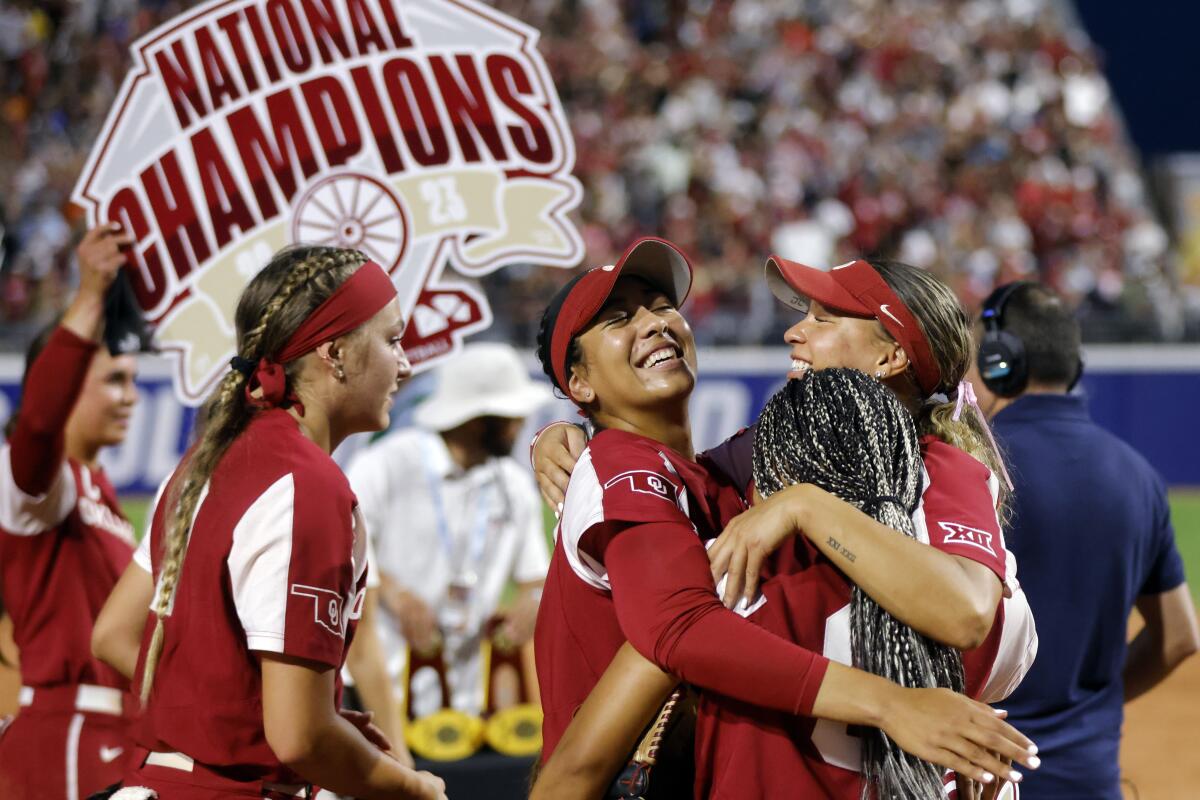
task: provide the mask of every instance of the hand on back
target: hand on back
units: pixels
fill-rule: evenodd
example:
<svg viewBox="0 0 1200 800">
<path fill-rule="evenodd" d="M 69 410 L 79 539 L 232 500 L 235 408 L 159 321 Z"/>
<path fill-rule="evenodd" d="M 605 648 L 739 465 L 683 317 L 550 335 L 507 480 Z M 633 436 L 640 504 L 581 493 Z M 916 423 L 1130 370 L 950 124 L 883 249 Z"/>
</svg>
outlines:
<svg viewBox="0 0 1200 800">
<path fill-rule="evenodd" d="M 556 422 L 541 431 L 532 449 L 531 459 L 534 472 L 543 500 L 560 515 L 571 473 L 577 461 L 587 444 L 586 436 L 578 426 L 565 422 Z"/>
<path fill-rule="evenodd" d="M 1036 745 L 1004 720 L 1005 713 L 947 689 L 901 689 L 900 700 L 884 713 L 882 728 L 902 749 L 922 759 L 953 770 L 961 775 L 987 785 L 999 779 L 1019 782 L 1022 776 L 1010 767 L 1014 761 L 1034 770 L 1040 765 Z"/>
<path fill-rule="evenodd" d="M 731 520 L 708 551 L 714 582 L 719 583 L 723 576 L 728 578 L 721 598 L 726 607 L 733 608 L 741 599 L 752 600 L 757 592 L 763 561 L 799 530 L 797 515 L 797 503 L 802 503 L 805 486 L 798 484 L 778 492 L 764 500 L 755 492 L 755 505 Z"/>
</svg>

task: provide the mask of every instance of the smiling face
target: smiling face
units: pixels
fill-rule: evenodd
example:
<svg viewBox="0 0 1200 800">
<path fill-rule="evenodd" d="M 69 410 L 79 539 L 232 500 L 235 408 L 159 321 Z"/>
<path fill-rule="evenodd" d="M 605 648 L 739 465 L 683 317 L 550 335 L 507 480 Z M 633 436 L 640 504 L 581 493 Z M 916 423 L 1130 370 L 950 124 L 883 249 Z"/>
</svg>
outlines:
<svg viewBox="0 0 1200 800">
<path fill-rule="evenodd" d="M 89 448 L 119 445 L 124 441 L 138 396 L 135 380 L 137 371 L 136 357 L 129 355 L 112 356 L 104 346 L 98 348 L 93 357 L 78 399 L 67 422 L 67 437 L 82 443 Z"/>
<path fill-rule="evenodd" d="M 394 396 L 400 384 L 412 374 L 411 366 L 400 344 L 404 326 L 398 299 L 394 299 L 347 339 L 344 366 L 345 379 L 341 386 L 338 414 L 345 429 L 354 432 L 382 430 L 388 426 Z"/>
<path fill-rule="evenodd" d="M 809 371 L 838 367 L 853 368 L 873 376 L 886 379 L 904 371 L 908 363 L 907 354 L 887 333 L 877 320 L 845 315 L 827 308 L 813 299 L 807 314 L 786 332 L 785 340 L 790 347 L 791 364 L 788 373 L 788 379 L 804 377 Z"/>
<path fill-rule="evenodd" d="M 607 301 L 589 325 L 578 337 L 581 360 L 572 367 L 568 388 L 572 397 L 594 414 L 624 417 L 631 411 L 649 408 L 670 401 L 686 401 L 696 383 L 696 358 L 694 338 L 690 327 L 665 293 L 637 277 L 621 277 L 616 283 Z"/>
</svg>

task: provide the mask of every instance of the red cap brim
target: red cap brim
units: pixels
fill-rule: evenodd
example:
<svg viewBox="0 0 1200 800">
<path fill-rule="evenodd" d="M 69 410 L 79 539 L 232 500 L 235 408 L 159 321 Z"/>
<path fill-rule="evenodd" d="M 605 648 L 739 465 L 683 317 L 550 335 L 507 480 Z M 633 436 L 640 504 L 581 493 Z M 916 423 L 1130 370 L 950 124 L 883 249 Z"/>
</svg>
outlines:
<svg viewBox="0 0 1200 800">
<path fill-rule="evenodd" d="M 768 285 L 775 296 L 786 305 L 804 313 L 808 311 L 812 299 L 826 307 L 844 313 L 869 318 L 875 317 L 873 310 L 857 298 L 843 286 L 835 280 L 832 269 L 828 271 L 804 265 L 775 256 L 770 256 L 766 263 L 765 274 Z M 850 262 L 834 270 L 851 266 L 856 262 Z"/>
<path fill-rule="evenodd" d="M 876 319 L 903 348 L 907 354 L 919 388 L 927 396 L 935 392 L 941 381 L 941 375 L 926 335 L 918 320 L 877 271 L 867 261 L 855 260 L 824 271 L 771 255 L 765 267 L 766 279 L 773 293 L 782 302 L 806 314 L 813 299 L 830 309 L 849 315 Z"/>
<path fill-rule="evenodd" d="M 566 358 L 571 339 L 587 326 L 604 305 L 618 279 L 623 276 L 635 276 L 664 291 L 678 309 L 685 301 L 692 283 L 692 266 L 685 253 L 672 243 L 655 237 L 645 237 L 634 240 L 614 265 L 594 268 L 578 280 L 561 303 L 554 320 L 551 341 L 551 364 L 560 388 L 569 395 L 567 384 Z"/>
</svg>

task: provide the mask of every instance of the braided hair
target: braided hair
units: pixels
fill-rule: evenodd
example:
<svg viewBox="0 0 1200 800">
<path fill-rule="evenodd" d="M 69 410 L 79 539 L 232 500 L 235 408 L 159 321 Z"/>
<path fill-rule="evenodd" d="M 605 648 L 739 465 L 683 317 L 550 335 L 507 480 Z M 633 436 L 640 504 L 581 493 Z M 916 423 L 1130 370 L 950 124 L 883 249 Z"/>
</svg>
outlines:
<svg viewBox="0 0 1200 800">
<path fill-rule="evenodd" d="M 209 480 L 224 454 L 249 423 L 256 410 L 245 400 L 246 373 L 231 369 L 220 382 L 203 408 L 204 430 L 186 456 L 164 499 L 164 538 L 160 573 L 153 606 L 156 619 L 141 678 L 141 702 L 147 703 L 163 646 L 165 617 L 169 615 L 174 594 L 179 581 L 191 528 Z M 244 288 L 235 315 L 238 343 L 237 356 L 250 363 L 278 352 L 313 310 L 336 291 L 367 259 L 355 250 L 310 246 L 293 246 L 280 251 Z M 300 367 L 299 359 L 283 365 L 290 386 Z"/>
<path fill-rule="evenodd" d="M 754 449 L 754 477 L 758 491 L 765 497 L 795 483 L 811 483 L 835 495 L 903 535 L 915 536 L 911 516 L 921 492 L 921 459 L 914 419 L 892 392 L 862 372 L 850 369 L 824 369 L 789 382 L 768 401 L 758 420 Z M 905 687 L 965 689 L 960 652 L 923 636 L 888 613 L 858 586 L 852 587 L 851 634 L 853 665 Z M 943 797 L 942 769 L 902 751 L 883 731 L 875 729 L 864 738 L 862 798 L 883 800 Z"/>
</svg>

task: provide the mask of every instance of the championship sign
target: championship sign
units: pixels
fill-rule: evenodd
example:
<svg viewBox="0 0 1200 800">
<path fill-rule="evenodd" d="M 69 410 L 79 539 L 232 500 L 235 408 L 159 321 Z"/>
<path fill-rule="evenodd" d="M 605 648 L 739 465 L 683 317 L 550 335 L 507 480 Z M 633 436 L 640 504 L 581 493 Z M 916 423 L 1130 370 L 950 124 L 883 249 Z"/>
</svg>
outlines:
<svg viewBox="0 0 1200 800">
<path fill-rule="evenodd" d="M 538 32 L 473 0 L 211 0 L 154 30 L 133 44 L 133 63 L 73 195 L 93 225 L 116 220 L 137 239 L 126 266 L 139 306 L 154 329 L 157 346 L 177 358 L 176 390 L 185 402 L 197 404 L 226 369 L 235 347 L 233 313 L 241 290 L 276 250 L 292 242 L 358 248 L 390 271 L 409 325 L 402 343 L 416 366 L 454 351 L 464 335 L 489 326 L 492 314 L 481 292 L 443 276 L 446 264 L 473 278 L 517 262 L 569 267 L 584 256 L 579 234 L 566 215 L 579 204 L 582 189 L 572 175 L 574 148 L 559 98 L 536 46 Z"/>
</svg>

